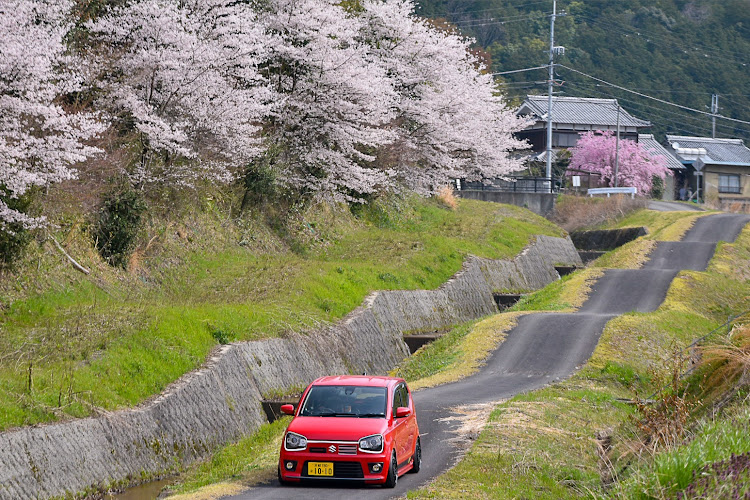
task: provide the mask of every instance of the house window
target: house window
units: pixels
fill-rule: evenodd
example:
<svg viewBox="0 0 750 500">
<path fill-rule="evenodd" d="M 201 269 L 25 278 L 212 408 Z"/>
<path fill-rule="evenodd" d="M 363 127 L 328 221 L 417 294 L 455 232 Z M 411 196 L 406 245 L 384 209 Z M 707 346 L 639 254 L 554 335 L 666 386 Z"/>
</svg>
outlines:
<svg viewBox="0 0 750 500">
<path fill-rule="evenodd" d="M 579 135 L 578 133 L 571 133 L 553 132 L 553 139 L 552 141 L 553 147 L 564 147 L 562 148 L 574 147 L 578 141 Z"/>
<path fill-rule="evenodd" d="M 734 174 L 719 174 L 719 193 L 739 194 L 741 193 L 740 180 L 740 175 Z"/>
</svg>

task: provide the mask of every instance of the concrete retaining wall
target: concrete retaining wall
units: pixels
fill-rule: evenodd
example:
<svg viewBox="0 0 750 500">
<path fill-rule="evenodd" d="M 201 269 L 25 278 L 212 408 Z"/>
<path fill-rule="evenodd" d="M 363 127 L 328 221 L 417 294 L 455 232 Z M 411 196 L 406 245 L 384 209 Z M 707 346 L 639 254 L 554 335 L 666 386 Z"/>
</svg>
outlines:
<svg viewBox="0 0 750 500">
<path fill-rule="evenodd" d="M 390 291 L 371 294 L 360 307 L 338 323 L 312 333 L 222 346 L 201 369 L 184 376 L 161 395 L 140 407 L 94 418 L 17 429 L 0 434 L 0 499 L 46 498 L 86 492 L 118 482 L 136 481 L 144 475 L 163 474 L 203 456 L 212 449 L 252 432 L 267 421 L 260 404 L 262 395 L 286 392 L 305 385 L 315 378 L 326 374 L 359 373 L 384 374 L 408 356 L 408 349 L 402 339 L 402 332 L 443 327 L 496 312 L 492 291 L 539 288 L 558 278 L 554 264 L 580 265 L 580 260 L 570 238 L 540 237 L 512 261 L 469 258 L 459 273 L 435 291 Z"/>
<path fill-rule="evenodd" d="M 510 204 L 526 208 L 540 215 L 545 216 L 554 210 L 557 193 L 510 192 L 506 191 L 480 190 L 467 189 L 458 191 L 458 195 L 463 198 Z"/>
<path fill-rule="evenodd" d="M 645 227 L 629 227 L 620 229 L 604 230 L 578 231 L 572 232 L 570 236 L 575 245 L 578 250 L 590 251 L 595 250 L 597 251 L 614 249 L 649 233 Z"/>
</svg>

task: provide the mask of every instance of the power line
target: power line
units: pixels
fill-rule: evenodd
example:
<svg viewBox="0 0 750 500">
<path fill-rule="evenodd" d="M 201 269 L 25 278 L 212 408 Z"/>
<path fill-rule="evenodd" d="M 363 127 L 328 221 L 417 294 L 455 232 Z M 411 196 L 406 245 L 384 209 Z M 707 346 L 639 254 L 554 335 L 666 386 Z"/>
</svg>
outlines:
<svg viewBox="0 0 750 500">
<path fill-rule="evenodd" d="M 538 18 L 543 16 L 538 13 L 532 14 L 526 13 L 516 15 L 503 17 L 467 18 L 469 19 L 451 21 L 457 24 L 467 24 L 469 25 L 473 23 L 497 22 L 501 22 L 519 20 L 523 20 L 531 18 Z"/>
<path fill-rule="evenodd" d="M 576 84 L 572 82 L 566 82 L 565 86 L 576 88 L 582 92 L 591 93 L 595 93 L 622 101 L 638 108 L 647 108 L 657 111 L 662 115 L 669 115 L 684 121 L 681 123 L 670 122 L 669 124 L 659 123 L 663 126 L 668 126 L 669 129 L 676 129 L 681 131 L 690 133 L 690 135 L 708 135 L 711 130 L 710 124 L 698 121 L 698 117 L 693 116 L 683 113 L 676 112 L 641 102 L 616 96 L 611 93 L 593 89 Z M 750 130 L 745 129 L 729 125 L 717 124 L 721 128 L 733 133 L 740 132 L 750 135 Z M 680 125 L 688 125 L 702 131 L 701 134 L 697 134 L 690 130 L 680 127 Z"/>
<path fill-rule="evenodd" d="M 466 26 L 461 26 L 459 22 L 455 23 L 460 27 L 467 28 L 473 28 L 485 26 L 498 25 L 502 25 L 525 21 L 542 19 L 552 13 L 543 13 L 543 15 L 526 16 L 525 18 L 513 19 L 506 21 L 499 21 L 483 22 L 480 24 L 474 24 Z"/>
<path fill-rule="evenodd" d="M 746 52 L 738 51 L 734 51 L 698 44 L 694 44 L 690 46 L 685 45 L 682 38 L 678 41 L 664 34 L 660 34 L 621 24 L 607 19 L 595 18 L 588 16 L 578 16 L 579 19 L 583 19 L 593 24 L 599 25 L 610 31 L 614 30 L 627 36 L 631 35 L 641 38 L 645 38 L 648 43 L 653 39 L 665 43 L 677 48 L 682 52 L 687 53 L 684 49 L 685 48 L 707 52 L 712 52 L 725 58 L 726 60 L 726 54 L 731 54 L 734 61 L 744 65 L 748 61 Z"/>
<path fill-rule="evenodd" d="M 542 65 L 544 66 L 540 66 L 531 68 L 527 68 L 515 70 L 500 72 L 490 73 L 490 75 L 494 76 L 501 75 L 517 73 L 535 70 L 542 69 L 547 69 L 550 67 L 547 65 Z"/>
<path fill-rule="evenodd" d="M 477 10 L 466 10 L 460 11 L 446 12 L 445 15 L 475 14 L 483 13 L 488 12 L 500 12 L 508 9 L 509 7 L 512 8 L 526 7 L 534 5 L 545 4 L 549 4 L 549 0 L 541 0 L 533 2 L 524 2 L 522 1 L 515 5 L 511 3 L 510 5 L 502 7 L 497 7 L 485 9 Z"/>
<path fill-rule="evenodd" d="M 659 111 L 661 113 L 679 117 L 683 119 L 687 118 L 693 120 L 698 120 L 698 118 L 685 114 L 673 112 L 662 108 L 650 105 L 637 101 L 630 100 L 619 97 L 620 99 L 626 102 L 630 102 L 641 107 L 645 107 Z M 728 130 L 737 130 L 750 134 L 750 130 L 744 129 L 729 125 L 723 125 L 719 124 L 717 125 Z M 578 86 L 579 89 L 591 92 L 595 92 L 615 98 L 619 96 L 607 92 L 603 92 Z M 725 100 L 750 109 L 750 106 L 730 99 L 725 99 Z M 566 82 L 566 85 L 571 85 L 576 86 L 572 81 L 570 82 Z M 594 87 L 603 87 L 599 84 L 595 84 Z M 722 93 L 721 97 L 725 97 Z M 632 88 L 629 90 L 636 90 Z"/>
<path fill-rule="evenodd" d="M 705 135 L 710 132 L 710 126 L 697 122 L 698 118 L 690 115 L 675 112 L 654 106 L 616 96 L 611 93 L 576 85 L 571 82 L 566 82 L 564 86 L 569 87 L 577 88 L 580 92 L 584 92 L 589 94 L 593 93 L 612 98 L 618 99 L 618 101 L 627 103 L 637 109 L 648 108 L 659 112 L 659 114 L 666 114 L 675 117 L 681 121 L 669 123 L 667 129 L 675 129 L 681 132 L 684 132 L 690 135 Z M 690 130 L 679 125 L 688 125 L 694 128 Z M 700 129 L 700 133 L 694 132 Z M 656 124 L 667 125 L 657 122 Z"/>
<path fill-rule="evenodd" d="M 682 109 L 689 111 L 722 119 L 726 120 L 750 125 L 750 121 L 746 121 L 723 116 L 724 115 L 715 115 L 709 112 L 704 111 L 692 108 L 674 103 L 629 89 L 606 81 L 567 66 L 558 64 L 557 66 L 594 80 L 609 86 L 649 99 Z"/>
</svg>

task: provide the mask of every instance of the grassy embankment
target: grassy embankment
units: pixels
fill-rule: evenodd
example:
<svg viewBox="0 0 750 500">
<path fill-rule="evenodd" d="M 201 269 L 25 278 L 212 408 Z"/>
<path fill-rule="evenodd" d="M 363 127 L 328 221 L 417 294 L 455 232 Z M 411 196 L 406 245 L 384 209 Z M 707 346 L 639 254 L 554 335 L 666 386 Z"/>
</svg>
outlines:
<svg viewBox="0 0 750 500">
<path fill-rule="evenodd" d="M 674 282 L 663 305 L 652 314 L 627 314 L 609 322 L 588 365 L 568 380 L 531 393 L 520 395 L 497 407 L 474 446 L 454 469 L 423 489 L 409 494 L 409 498 L 536 498 L 598 497 L 653 498 L 671 497 L 689 487 L 688 495 L 706 491 L 711 498 L 719 496 L 719 488 L 738 483 L 720 479 L 722 473 L 735 473 L 734 479 L 746 485 L 748 456 L 732 457 L 750 450 L 748 437 L 750 409 L 742 397 L 720 397 L 737 389 L 733 380 L 748 367 L 748 332 L 745 336 L 744 369 L 736 369 L 734 379 L 710 377 L 726 364 L 726 358 L 698 370 L 697 374 L 677 383 L 677 390 L 657 394 L 655 404 L 638 407 L 631 400 L 648 396 L 669 382 L 671 376 L 685 367 L 674 359 L 676 351 L 724 322 L 729 315 L 750 308 L 747 284 L 750 273 L 750 230 L 746 229 L 735 244 L 721 244 L 707 272 L 681 272 Z M 684 213 L 659 214 L 644 211 L 635 214 L 617 225 L 649 225 L 650 236 L 607 254 L 597 265 L 637 267 L 649 239 L 678 239 L 695 216 Z M 559 310 L 566 301 L 562 298 L 575 278 L 568 278 L 530 296 L 518 309 Z M 729 404 L 714 415 L 710 408 L 718 399 Z"/>
<path fill-rule="evenodd" d="M 275 475 L 281 437 L 288 420 L 264 426 L 255 434 L 224 448 L 216 453 L 207 461 L 189 468 L 170 489 L 178 494 L 174 499 L 206 499 L 234 493 L 254 483 L 271 478 Z M 394 373 L 409 380 L 413 389 L 433 386 L 466 376 L 477 370 L 488 353 L 502 341 L 505 333 L 513 327 L 518 314 L 510 313 L 458 325 L 438 340 L 406 360 Z M 564 278 L 573 286 L 561 292 L 561 300 L 570 310 L 581 305 L 588 285 L 599 271 L 591 271 Z"/>
<path fill-rule="evenodd" d="M 454 212 L 433 201 L 413 198 L 390 206 L 370 205 L 356 215 L 340 207 L 320 206 L 298 215 L 297 233 L 280 235 L 257 218 L 231 219 L 209 204 L 202 213 L 177 221 L 151 220 L 127 272 L 111 268 L 98 257 L 78 220 L 64 221 L 56 236 L 76 259 L 93 271 L 89 277 L 72 270 L 51 244 L 36 244 L 17 273 L 3 275 L 0 285 L 0 429 L 130 407 L 163 390 L 171 382 L 202 364 L 211 350 L 220 343 L 255 339 L 311 329 L 323 322 L 335 321 L 356 308 L 371 290 L 436 288 L 460 268 L 468 253 L 490 258 L 507 258 L 515 255 L 537 234 L 561 236 L 561 230 L 541 217 L 514 207 L 463 200 Z"/>
<path fill-rule="evenodd" d="M 491 423 L 465 462 L 427 489 L 411 495 L 419 497 L 458 498 L 477 493 L 473 485 L 478 482 L 485 497 L 503 498 L 577 496 L 581 491 L 604 495 L 600 475 L 604 468 L 596 451 L 600 448 L 592 429 L 599 430 L 602 443 L 608 445 L 614 426 L 628 420 L 634 412 L 632 406 L 616 400 L 633 398 L 630 382 L 643 375 L 644 387 L 658 385 L 657 373 L 651 371 L 668 352 L 675 338 L 674 329 L 688 332 L 693 316 L 673 324 L 671 316 L 679 316 L 679 306 L 676 314 L 663 312 L 659 333 L 650 340 L 661 349 L 643 362 L 640 371 L 617 361 L 626 356 L 631 342 L 642 342 L 645 336 L 637 331 L 650 320 L 648 315 L 608 333 L 601 345 L 616 344 L 621 349 L 616 357 L 605 348 L 585 371 L 575 376 L 586 382 L 579 388 L 575 380 L 516 399 L 493 412 Z M 488 352 L 500 343 L 522 311 L 575 311 L 585 300 L 590 286 L 606 267 L 636 268 L 640 266 L 656 240 L 678 240 L 697 218 L 706 214 L 684 213 L 659 214 L 640 210 L 615 224 L 619 227 L 645 225 L 651 234 L 602 257 L 588 269 L 580 271 L 527 296 L 510 312 L 458 326 L 405 361 L 395 373 L 409 380 L 412 388 L 428 387 L 467 376 L 478 369 Z M 276 427 L 267 426 L 261 434 L 274 437 L 259 443 L 252 437 L 224 449 L 210 461 L 193 468 L 174 489 L 190 499 L 210 498 L 217 494 L 239 491 L 246 485 L 273 476 L 284 423 Z M 630 342 L 620 345 L 612 339 L 623 327 Z M 521 445 L 513 445 L 515 428 L 523 428 Z M 516 480 L 536 470 L 536 475 L 526 482 Z M 565 430 L 558 420 L 570 417 L 570 423 Z M 715 321 L 698 314 L 705 326 Z M 691 302 L 692 296 L 682 296 L 679 303 Z M 574 482 L 585 475 L 589 485 Z M 556 461 L 544 466 L 551 457 L 554 449 Z M 681 337 L 683 342 L 692 338 L 692 333 Z M 559 480 L 561 474 L 572 478 Z M 712 280 L 723 280 L 720 274 Z M 611 415 L 611 407 L 618 409 Z M 497 444 L 501 439 L 505 448 Z"/>
<path fill-rule="evenodd" d="M 505 333 L 513 327 L 520 312 L 511 312 L 458 325 L 434 342 L 422 348 L 404 362 L 394 373 L 408 380 L 412 389 L 429 387 L 455 380 L 469 375 L 479 369 L 484 359 L 505 337 Z M 257 435 L 273 436 L 259 442 L 254 435 L 226 447 L 217 453 L 208 461 L 192 467 L 183 474 L 171 490 L 185 496 L 175 497 L 195 500 L 213 498 L 221 494 L 230 494 L 275 474 L 277 454 L 285 424 L 264 426 Z M 529 296 L 520 310 L 533 310 L 539 307 L 544 308 L 553 302 L 556 310 L 573 311 L 583 303 L 591 283 L 601 274 L 601 270 L 591 269 L 570 275 Z"/>
</svg>

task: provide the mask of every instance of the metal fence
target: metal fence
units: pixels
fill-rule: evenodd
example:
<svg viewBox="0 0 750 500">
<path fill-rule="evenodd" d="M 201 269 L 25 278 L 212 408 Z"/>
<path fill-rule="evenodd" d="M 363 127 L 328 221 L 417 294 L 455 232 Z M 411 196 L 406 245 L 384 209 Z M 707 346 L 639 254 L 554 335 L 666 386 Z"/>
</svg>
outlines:
<svg viewBox="0 0 750 500">
<path fill-rule="evenodd" d="M 463 181 L 460 182 L 460 190 L 500 191 L 506 192 L 551 193 L 553 184 L 552 179 L 545 177 L 507 177 L 499 179 L 491 179 L 484 181 L 469 182 Z"/>
</svg>

